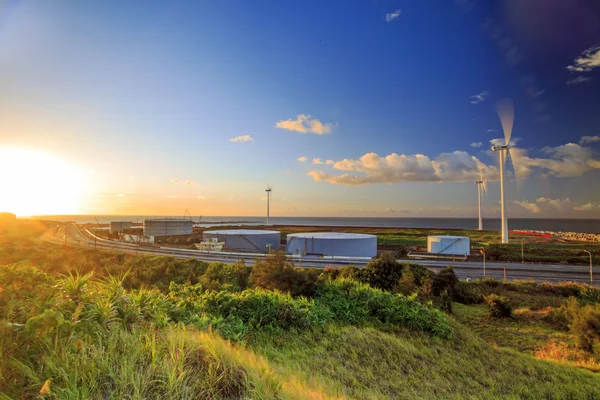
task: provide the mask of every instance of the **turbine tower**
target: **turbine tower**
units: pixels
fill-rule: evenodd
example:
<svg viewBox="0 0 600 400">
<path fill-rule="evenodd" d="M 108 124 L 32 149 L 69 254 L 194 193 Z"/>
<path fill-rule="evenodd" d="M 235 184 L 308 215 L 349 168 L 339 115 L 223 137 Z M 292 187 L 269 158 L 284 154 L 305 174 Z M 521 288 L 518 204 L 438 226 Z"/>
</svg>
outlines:
<svg viewBox="0 0 600 400">
<path fill-rule="evenodd" d="M 267 227 L 269 225 L 270 207 L 270 198 L 272 190 L 272 187 L 269 185 L 265 192 L 267 192 L 267 210 L 266 223 Z"/>
<path fill-rule="evenodd" d="M 477 185 L 478 201 L 478 219 L 479 223 L 478 226 L 478 230 L 483 230 L 482 214 L 481 201 L 481 191 L 483 184 L 483 180 L 478 180 L 480 181 L 473 181 L 475 182 L 473 183 Z"/>
<path fill-rule="evenodd" d="M 505 182 L 504 184 L 505 166 L 506 158 L 510 157 L 510 151 L 509 149 L 514 120 L 514 107 L 513 102 L 507 99 L 503 99 L 497 103 L 496 107 L 503 129 L 505 141 L 504 145 L 492 145 L 492 151 L 499 152 L 500 174 L 501 202 L 501 211 L 502 225 L 501 227 L 502 243 L 508 243 L 508 227 L 505 203 Z"/>
</svg>

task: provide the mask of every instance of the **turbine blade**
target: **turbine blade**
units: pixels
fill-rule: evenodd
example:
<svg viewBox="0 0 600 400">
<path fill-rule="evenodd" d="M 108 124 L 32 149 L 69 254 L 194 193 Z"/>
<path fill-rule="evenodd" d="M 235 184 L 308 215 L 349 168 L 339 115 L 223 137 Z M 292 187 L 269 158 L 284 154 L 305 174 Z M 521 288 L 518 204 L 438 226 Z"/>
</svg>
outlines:
<svg viewBox="0 0 600 400">
<path fill-rule="evenodd" d="M 496 104 L 496 110 L 500 119 L 502 126 L 504 134 L 505 140 L 505 144 L 509 145 L 512 133 L 513 126 L 514 122 L 514 106 L 513 102 L 509 99 L 500 99 Z"/>
<path fill-rule="evenodd" d="M 485 180 L 483 180 L 483 185 L 482 183 L 484 195 L 487 200 L 488 190 L 487 185 L 487 181 Z"/>
<path fill-rule="evenodd" d="M 518 170 L 517 163 L 514 156 L 513 155 L 514 151 L 509 148 L 507 151 L 507 157 L 505 158 L 509 158 L 513 168 L 513 171 L 517 188 L 517 192 L 520 192 L 522 188 L 523 180 L 521 175 L 516 171 Z"/>
</svg>

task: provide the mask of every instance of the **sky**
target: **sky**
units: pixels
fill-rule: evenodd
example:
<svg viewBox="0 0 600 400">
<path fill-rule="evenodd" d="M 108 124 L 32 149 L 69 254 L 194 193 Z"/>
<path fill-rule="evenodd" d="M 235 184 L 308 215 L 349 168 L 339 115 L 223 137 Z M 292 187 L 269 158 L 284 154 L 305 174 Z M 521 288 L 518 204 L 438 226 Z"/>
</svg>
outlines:
<svg viewBox="0 0 600 400">
<path fill-rule="evenodd" d="M 266 214 L 265 188 L 272 184 L 271 216 L 436 217 L 476 217 L 477 188 L 473 181 L 483 178 L 488 186 L 482 209 L 485 217 L 500 217 L 499 154 L 490 151 L 491 144 L 505 144 L 497 104 L 514 104 L 514 123 L 511 139 L 511 158 L 507 163 L 506 197 L 509 217 L 600 218 L 600 47 L 600 6 L 584 0 L 509 0 L 503 1 L 461 0 L 304 2 L 242 1 L 119 1 L 85 2 L 73 0 L 42 1 L 0 0 L 0 180 L 2 187 L 0 210 L 19 214 L 182 215 L 187 208 L 192 215 L 255 216 Z"/>
</svg>

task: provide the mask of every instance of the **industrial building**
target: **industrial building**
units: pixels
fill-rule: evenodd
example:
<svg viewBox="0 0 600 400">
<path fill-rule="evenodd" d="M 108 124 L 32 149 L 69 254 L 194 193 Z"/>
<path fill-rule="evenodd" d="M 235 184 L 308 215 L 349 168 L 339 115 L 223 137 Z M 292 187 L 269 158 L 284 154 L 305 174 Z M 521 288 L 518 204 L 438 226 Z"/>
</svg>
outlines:
<svg viewBox="0 0 600 400">
<path fill-rule="evenodd" d="M 132 225 L 132 221 L 110 221 L 110 224 L 109 231 L 111 234 L 116 233 L 121 233 L 126 229 L 131 229 Z"/>
<path fill-rule="evenodd" d="M 281 242 L 281 235 L 279 231 L 261 230 L 251 230 L 241 229 L 235 230 L 215 230 L 203 232 L 203 241 L 207 242 L 215 239 L 219 242 L 223 242 L 223 250 L 229 250 L 259 252 L 266 252 L 270 249 L 279 249 Z"/>
<path fill-rule="evenodd" d="M 316 233 L 305 233 L 289 234 L 287 237 L 287 245 L 286 252 L 289 254 L 314 255 L 338 257 L 373 257 L 377 255 L 377 239 L 376 235 L 327 232 L 320 232 Z"/>
<path fill-rule="evenodd" d="M 143 236 L 154 237 L 181 235 L 191 235 L 193 232 L 193 221 L 185 219 L 165 218 L 161 219 L 149 219 L 143 221 Z"/>
<path fill-rule="evenodd" d="M 427 247 L 428 253 L 436 254 L 457 255 L 470 256 L 470 238 L 461 236 L 428 236 Z"/>
</svg>

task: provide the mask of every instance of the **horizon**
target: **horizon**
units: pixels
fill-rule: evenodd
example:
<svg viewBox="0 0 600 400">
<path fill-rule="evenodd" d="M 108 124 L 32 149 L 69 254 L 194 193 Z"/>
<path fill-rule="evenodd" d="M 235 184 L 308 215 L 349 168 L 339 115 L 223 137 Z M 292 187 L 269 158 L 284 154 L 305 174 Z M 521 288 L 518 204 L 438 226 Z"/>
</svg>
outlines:
<svg viewBox="0 0 600 400">
<path fill-rule="evenodd" d="M 261 217 L 266 214 L 265 189 L 272 184 L 271 218 L 477 218 L 477 180 L 486 180 L 488 189 L 482 200 L 483 219 L 500 218 L 499 156 L 490 146 L 506 144 L 506 98 L 514 105 L 514 126 L 508 136 L 512 160 L 506 162 L 506 202 L 508 219 L 600 219 L 600 58 L 600 15 L 583 0 L 567 4 L 457 1 L 445 3 L 388 1 L 383 3 L 355 2 L 340 4 L 309 1 L 298 7 L 291 3 L 247 2 L 122 3 L 115 0 L 100 2 L 10 0 L 0 11 L 0 132 L 0 179 L 4 187 L 0 210 L 19 215 L 178 215 L 185 209 L 202 216 Z"/>
</svg>

